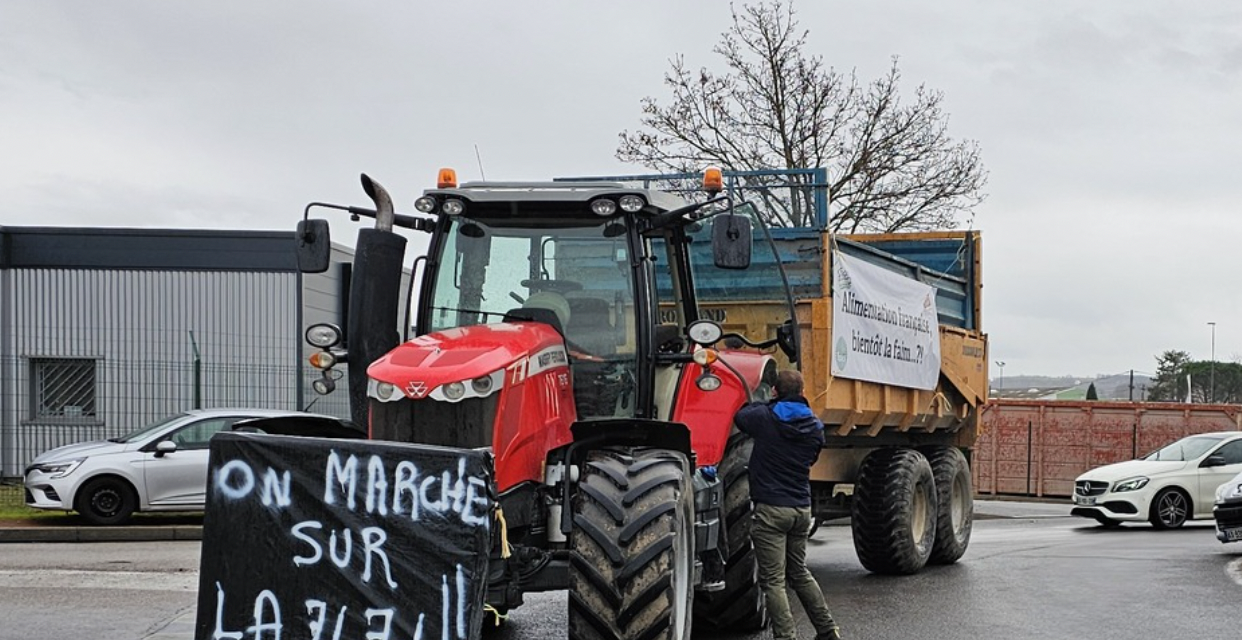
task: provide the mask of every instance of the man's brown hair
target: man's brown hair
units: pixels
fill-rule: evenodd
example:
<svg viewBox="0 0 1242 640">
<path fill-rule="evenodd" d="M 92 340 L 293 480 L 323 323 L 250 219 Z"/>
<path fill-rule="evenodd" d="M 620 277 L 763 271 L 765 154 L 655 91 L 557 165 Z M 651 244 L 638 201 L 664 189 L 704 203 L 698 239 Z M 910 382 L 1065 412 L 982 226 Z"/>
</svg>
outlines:
<svg viewBox="0 0 1242 640">
<path fill-rule="evenodd" d="M 790 369 L 788 370 L 782 370 L 778 372 L 775 387 L 777 398 L 792 398 L 802 396 L 804 386 L 803 375 L 797 370 Z"/>
</svg>

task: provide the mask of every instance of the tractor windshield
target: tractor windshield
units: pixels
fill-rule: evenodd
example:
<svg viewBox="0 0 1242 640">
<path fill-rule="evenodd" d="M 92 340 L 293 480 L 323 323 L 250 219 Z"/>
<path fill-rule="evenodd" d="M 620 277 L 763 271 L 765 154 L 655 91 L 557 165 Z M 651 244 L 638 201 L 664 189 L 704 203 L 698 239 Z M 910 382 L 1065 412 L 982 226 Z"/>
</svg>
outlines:
<svg viewBox="0 0 1242 640">
<path fill-rule="evenodd" d="M 579 418 L 633 415 L 632 384 L 635 365 L 635 340 L 626 315 L 633 313 L 633 289 L 624 220 L 570 217 L 551 212 L 545 215 L 527 210 L 523 214 L 451 219 L 444 232 L 437 270 L 427 309 L 428 331 L 499 322 L 533 308 L 543 309 L 538 318 L 548 320 L 566 338 L 574 368 L 575 396 L 579 398 Z M 611 388 L 611 398 L 597 403 L 584 401 L 590 389 L 603 385 Z M 586 374 L 599 380 L 578 380 Z"/>
</svg>

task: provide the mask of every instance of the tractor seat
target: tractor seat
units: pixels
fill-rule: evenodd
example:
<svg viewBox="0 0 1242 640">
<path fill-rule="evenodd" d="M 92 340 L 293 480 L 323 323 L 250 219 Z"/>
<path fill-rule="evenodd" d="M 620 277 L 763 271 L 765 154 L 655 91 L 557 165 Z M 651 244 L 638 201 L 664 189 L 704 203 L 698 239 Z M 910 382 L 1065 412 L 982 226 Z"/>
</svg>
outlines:
<svg viewBox="0 0 1242 640">
<path fill-rule="evenodd" d="M 580 297 L 569 297 L 568 301 L 570 308 L 569 321 L 565 328 L 565 336 L 576 345 L 590 354 L 598 356 L 612 355 L 616 353 L 616 343 L 615 328 L 612 321 L 612 308 L 608 301 L 600 298 Z"/>
</svg>

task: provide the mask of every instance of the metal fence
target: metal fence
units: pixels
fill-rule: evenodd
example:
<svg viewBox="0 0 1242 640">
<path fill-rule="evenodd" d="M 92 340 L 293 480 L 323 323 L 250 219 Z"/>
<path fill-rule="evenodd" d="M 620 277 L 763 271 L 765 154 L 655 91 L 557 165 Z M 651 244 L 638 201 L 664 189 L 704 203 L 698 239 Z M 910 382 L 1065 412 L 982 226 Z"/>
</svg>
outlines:
<svg viewBox="0 0 1242 640">
<path fill-rule="evenodd" d="M 137 364 L 105 359 L 75 361 L 22 358 L 0 358 L 0 370 L 16 378 L 0 396 L 0 461 L 4 462 L 1 477 L 12 479 L 20 476 L 27 464 L 40 453 L 66 444 L 117 437 L 187 409 L 227 407 L 240 408 L 304 409 L 309 405 L 313 412 L 348 417 L 348 398 L 344 390 L 323 398 L 308 390 L 317 373 L 294 365 L 278 366 L 176 362 L 146 362 Z"/>
</svg>

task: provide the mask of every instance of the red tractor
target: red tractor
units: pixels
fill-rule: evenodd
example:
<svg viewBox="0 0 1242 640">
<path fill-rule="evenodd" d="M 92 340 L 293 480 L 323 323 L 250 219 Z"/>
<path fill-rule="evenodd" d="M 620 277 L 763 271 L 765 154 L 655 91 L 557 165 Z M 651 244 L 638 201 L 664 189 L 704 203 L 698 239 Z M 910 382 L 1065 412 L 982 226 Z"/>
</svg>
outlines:
<svg viewBox="0 0 1242 640">
<path fill-rule="evenodd" d="M 306 339 L 321 350 L 312 359 L 325 373 L 316 390 L 331 390 L 335 363 L 348 361 L 351 410 L 373 439 L 492 450 L 498 501 L 505 526 L 497 528 L 486 605 L 497 618 L 523 603 L 525 592 L 568 589 L 570 638 L 687 638 L 693 618 L 712 628 L 759 628 L 767 622 L 749 535 L 748 441 L 732 428 L 733 413 L 748 400 L 766 399 L 778 357 L 796 363 L 799 339 L 789 287 L 775 293 L 788 301 L 789 316 L 766 336 L 727 334 L 700 306 L 696 281 L 710 280 L 714 285 L 747 279 L 752 258 L 780 271 L 772 241 L 753 208 L 720 195 L 720 174 L 709 170 L 702 200 L 693 204 L 668 193 L 605 182 L 464 183 L 448 170 L 414 204 L 420 215 L 396 215 L 386 191 L 364 176 L 364 187 L 376 204 L 374 209 L 322 205 L 377 219 L 376 228 L 360 232 L 352 273 L 347 336 L 331 324 L 309 327 Z M 402 342 L 395 327 L 402 287 L 404 238 L 391 231 L 394 226 L 431 234 L 418 285 L 414 336 Z M 306 218 L 299 226 L 299 266 L 309 273 L 328 268 L 330 246 L 327 221 Z"/>
</svg>

